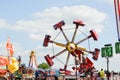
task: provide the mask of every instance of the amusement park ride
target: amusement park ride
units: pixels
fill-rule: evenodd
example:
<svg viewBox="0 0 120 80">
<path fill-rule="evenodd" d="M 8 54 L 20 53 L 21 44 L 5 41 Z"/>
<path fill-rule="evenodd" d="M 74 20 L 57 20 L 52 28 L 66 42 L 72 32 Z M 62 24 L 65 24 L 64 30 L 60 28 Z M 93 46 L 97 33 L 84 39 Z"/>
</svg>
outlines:
<svg viewBox="0 0 120 80">
<path fill-rule="evenodd" d="M 53 26 L 55 30 L 58 30 L 59 29 L 62 33 L 64 37 L 67 42 L 68 43 L 60 43 L 50 39 L 52 37 L 49 35 L 45 35 L 44 41 L 43 44 L 44 47 L 47 47 L 49 43 L 55 44 L 56 46 L 63 47 L 64 49 L 50 57 L 49 54 L 45 56 L 45 58 L 47 62 L 50 66 L 53 66 L 54 63 L 53 60 L 55 58 L 62 54 L 65 54 L 63 53 L 68 52 L 65 64 L 63 69 L 61 69 L 59 70 L 67 71 L 67 68 L 70 56 L 71 55 L 76 58 L 77 56 L 78 60 L 79 67 L 77 67 L 77 69 L 80 73 L 84 73 L 89 70 L 93 68 L 94 67 L 93 63 L 88 57 L 84 57 L 85 54 L 83 53 L 86 52 L 92 55 L 93 60 L 97 60 L 98 58 L 98 57 L 100 50 L 97 48 L 96 47 L 94 51 L 90 51 L 83 47 L 80 47 L 79 44 L 90 38 L 93 38 L 96 42 L 98 39 L 98 37 L 95 31 L 96 30 L 90 30 L 90 35 L 89 35 L 83 39 L 82 39 L 77 42 L 75 42 L 75 38 L 79 27 L 82 26 L 82 27 L 86 25 L 80 20 L 75 20 L 74 22 L 73 20 L 73 25 L 74 23 L 76 27 L 75 28 L 72 38 L 72 40 L 69 40 L 64 31 L 62 27 L 66 24 L 64 23 L 66 22 L 62 21 L 59 22 Z"/>
<path fill-rule="evenodd" d="M 33 51 L 31 51 L 29 63 L 28 67 L 32 67 L 33 68 L 35 64 L 35 66 L 36 70 L 38 67 L 36 59 L 35 52 Z"/>
</svg>

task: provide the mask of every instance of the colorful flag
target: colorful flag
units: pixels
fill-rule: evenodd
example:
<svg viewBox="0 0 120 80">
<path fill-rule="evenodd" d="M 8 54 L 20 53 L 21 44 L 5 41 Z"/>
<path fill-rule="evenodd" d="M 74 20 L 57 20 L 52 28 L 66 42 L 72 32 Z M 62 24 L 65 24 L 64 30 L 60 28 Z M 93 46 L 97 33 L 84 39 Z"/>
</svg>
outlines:
<svg viewBox="0 0 120 80">
<path fill-rule="evenodd" d="M 117 30 L 118 34 L 118 39 L 120 42 L 120 1 L 118 0 L 114 0 L 115 13 L 116 17 Z"/>
<path fill-rule="evenodd" d="M 13 57 L 14 52 L 12 44 L 10 42 L 10 38 L 8 38 L 8 40 L 6 44 L 6 46 L 7 50 L 11 57 L 12 55 Z"/>
</svg>

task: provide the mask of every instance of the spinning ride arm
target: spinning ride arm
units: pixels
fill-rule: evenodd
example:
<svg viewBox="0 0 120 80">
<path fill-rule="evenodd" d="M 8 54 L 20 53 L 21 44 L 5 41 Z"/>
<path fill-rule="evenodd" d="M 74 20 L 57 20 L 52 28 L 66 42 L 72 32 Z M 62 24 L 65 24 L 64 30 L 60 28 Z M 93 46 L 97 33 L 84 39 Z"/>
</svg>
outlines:
<svg viewBox="0 0 120 80">
<path fill-rule="evenodd" d="M 67 42 L 69 42 L 69 41 L 62 28 L 63 25 L 65 25 L 65 22 L 63 21 L 61 21 L 59 22 L 53 26 L 55 30 L 59 28 L 61 31 Z"/>
<path fill-rule="evenodd" d="M 49 65 L 51 66 L 55 63 L 51 60 L 53 59 L 66 51 L 68 50 L 65 49 L 61 51 L 55 55 L 54 54 L 51 58 L 49 55 L 45 56 L 45 58 Z"/>
<path fill-rule="evenodd" d="M 91 54 L 92 54 L 93 57 L 91 57 L 95 60 L 99 59 L 98 58 L 98 54 L 99 56 L 100 49 L 96 48 L 95 49 L 94 51 L 88 51 L 85 49 L 78 47 L 77 49 L 81 51 L 87 52 Z"/>
<path fill-rule="evenodd" d="M 61 43 L 50 40 L 51 36 L 49 35 L 45 35 L 44 42 L 43 41 L 43 46 L 46 47 L 48 46 L 48 43 L 53 43 L 57 45 L 57 46 L 66 47 L 66 44 Z"/>
<path fill-rule="evenodd" d="M 73 36 L 72 41 L 73 43 L 78 29 L 78 26 L 84 26 L 85 25 L 82 21 L 78 20 L 77 20 L 73 21 L 73 25 L 74 23 L 76 26 Z"/>
<path fill-rule="evenodd" d="M 65 65 L 64 66 L 64 70 L 68 69 L 67 68 L 68 62 L 70 57 L 70 53 L 68 53 Z"/>
<path fill-rule="evenodd" d="M 98 40 L 98 36 L 95 31 L 96 30 L 91 30 L 90 32 L 91 34 L 85 38 L 81 40 L 76 43 L 77 45 L 81 43 L 89 38 L 93 37 L 94 40 Z"/>
<path fill-rule="evenodd" d="M 66 44 L 60 43 L 54 41 L 50 41 L 50 43 L 53 43 L 57 45 L 57 46 L 66 47 Z"/>
</svg>

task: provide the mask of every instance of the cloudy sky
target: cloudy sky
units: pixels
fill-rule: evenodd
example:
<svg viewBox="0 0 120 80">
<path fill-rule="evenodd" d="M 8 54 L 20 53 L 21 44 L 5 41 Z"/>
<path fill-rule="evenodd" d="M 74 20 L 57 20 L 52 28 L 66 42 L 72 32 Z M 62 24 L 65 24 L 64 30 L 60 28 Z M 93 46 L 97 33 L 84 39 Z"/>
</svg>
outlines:
<svg viewBox="0 0 120 80">
<path fill-rule="evenodd" d="M 1 51 L 0 55 L 7 55 L 6 44 L 8 37 L 10 37 L 11 42 L 13 45 L 15 53 L 14 54 L 15 57 L 21 56 L 22 58 L 22 63 L 24 63 L 28 66 L 30 53 L 33 49 L 34 50 L 36 54 L 36 59 L 38 64 L 45 62 L 44 56 L 48 54 L 51 56 L 54 54 L 56 54 L 62 50 L 61 47 L 59 47 L 55 45 L 49 44 L 48 47 L 43 47 L 43 43 L 44 37 L 47 34 L 51 35 L 51 39 L 55 39 L 56 42 L 62 42 L 66 44 L 66 43 L 62 34 L 61 33 L 59 34 L 60 30 L 54 30 L 53 25 L 58 22 L 62 20 L 66 21 L 65 22 L 65 26 L 63 28 L 65 33 L 70 40 L 73 34 L 74 30 L 71 29 L 76 27 L 75 26 L 72 21 L 77 19 L 81 20 L 85 23 L 85 27 L 80 27 L 76 37 L 76 41 L 78 41 L 86 37 L 84 36 L 86 35 L 90 35 L 89 31 L 92 29 L 95 29 L 99 37 L 98 41 L 94 41 L 92 38 L 81 43 L 80 46 L 81 46 L 89 50 L 94 50 L 94 48 L 98 48 L 100 49 L 106 44 L 112 44 L 113 48 L 114 49 L 115 42 L 117 42 L 118 41 L 115 17 L 114 6 L 113 0 L 72 0 L 74 1 L 66 0 L 37 0 L 19 0 L 21 1 L 15 0 L 3 0 L 1 1 L 0 2 L 0 51 Z M 114 54 L 112 58 L 110 58 L 110 70 L 120 71 L 120 67 L 115 66 L 117 65 L 120 66 L 119 60 L 120 58 L 120 54 L 116 54 L 114 50 L 114 53 Z M 53 59 L 54 63 L 53 69 L 54 68 L 62 68 L 64 67 L 63 63 L 65 63 L 66 57 L 66 53 L 63 53 L 63 54 Z M 92 54 L 87 54 L 87 56 L 93 61 L 96 68 L 99 69 L 103 68 L 106 69 L 106 59 L 101 57 L 100 53 L 98 61 L 97 61 L 92 60 L 91 55 Z M 72 56 L 69 63 L 74 62 L 74 58 Z"/>
</svg>

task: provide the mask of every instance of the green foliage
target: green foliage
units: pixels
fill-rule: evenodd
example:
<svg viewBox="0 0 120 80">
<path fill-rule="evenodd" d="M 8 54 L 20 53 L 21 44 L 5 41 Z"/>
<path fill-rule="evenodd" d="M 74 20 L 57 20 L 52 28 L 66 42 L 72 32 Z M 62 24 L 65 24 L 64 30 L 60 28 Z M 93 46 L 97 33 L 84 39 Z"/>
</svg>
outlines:
<svg viewBox="0 0 120 80">
<path fill-rule="evenodd" d="M 50 68 L 50 66 L 46 63 L 44 62 L 40 64 L 39 63 L 38 68 L 41 68 L 45 70 Z"/>
</svg>

